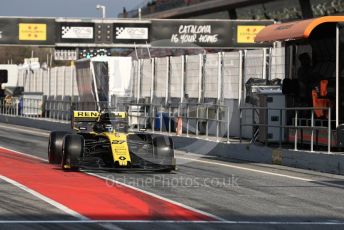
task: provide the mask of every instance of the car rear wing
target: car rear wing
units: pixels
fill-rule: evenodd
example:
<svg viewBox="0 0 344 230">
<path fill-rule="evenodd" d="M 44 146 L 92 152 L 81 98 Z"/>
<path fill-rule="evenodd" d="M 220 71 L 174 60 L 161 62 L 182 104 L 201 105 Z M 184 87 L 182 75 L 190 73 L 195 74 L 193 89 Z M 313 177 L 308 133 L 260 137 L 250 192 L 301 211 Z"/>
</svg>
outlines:
<svg viewBox="0 0 344 230">
<path fill-rule="evenodd" d="M 72 114 L 71 124 L 71 128 L 74 130 L 80 131 L 83 130 L 87 131 L 88 130 L 90 125 L 93 126 L 90 124 L 97 122 L 99 118 L 100 114 L 98 111 L 73 111 Z"/>
<path fill-rule="evenodd" d="M 116 119 L 123 121 L 123 120 L 127 120 L 128 117 L 126 112 L 113 112 L 103 113 L 96 111 L 73 111 L 72 115 L 71 125 L 73 129 L 78 130 L 83 130 L 88 129 L 87 127 L 93 123 L 97 122 L 100 120 L 118 120 Z"/>
<path fill-rule="evenodd" d="M 100 115 L 101 117 L 105 119 L 109 119 L 112 120 L 117 119 L 121 120 L 122 119 L 126 119 L 128 117 L 127 112 L 110 112 L 108 113 L 104 113 Z"/>
<path fill-rule="evenodd" d="M 71 119 L 75 122 L 95 122 L 99 119 L 100 113 L 97 111 L 73 111 L 73 119 Z"/>
</svg>

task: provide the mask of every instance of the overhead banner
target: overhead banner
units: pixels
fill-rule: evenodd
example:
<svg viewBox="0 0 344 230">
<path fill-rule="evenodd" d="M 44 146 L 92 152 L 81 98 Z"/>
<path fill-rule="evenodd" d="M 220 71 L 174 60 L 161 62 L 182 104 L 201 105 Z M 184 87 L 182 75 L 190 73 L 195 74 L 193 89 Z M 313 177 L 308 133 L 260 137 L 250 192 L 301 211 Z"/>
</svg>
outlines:
<svg viewBox="0 0 344 230">
<path fill-rule="evenodd" d="M 34 41 L 45 41 L 47 38 L 47 26 L 46 24 L 30 23 L 19 23 L 19 40 Z"/>
<path fill-rule="evenodd" d="M 262 47 L 269 46 L 269 44 L 261 44 L 253 42 L 255 37 L 265 26 L 273 23 L 273 21 L 237 20 L 214 20 L 192 19 L 180 20 L 182 19 L 156 19 L 141 21 L 135 19 L 119 20 L 110 20 L 102 21 L 98 19 L 64 19 L 42 18 L 8 18 L 0 17 L 0 44 L 7 45 L 44 45 L 64 47 L 86 47 L 102 47 L 107 48 L 112 46 L 121 47 L 131 47 L 135 44 L 141 47 L 145 46 L 146 44 L 156 48 L 192 48 L 229 49 L 239 48 Z"/>
<path fill-rule="evenodd" d="M 33 45 L 55 45 L 55 23 L 54 19 L 46 19 L 24 18 L 0 18 L 0 44 Z"/>
<path fill-rule="evenodd" d="M 234 35 L 232 39 L 232 43 L 234 47 L 264 47 L 268 45 L 270 44 L 265 44 L 255 43 L 255 41 L 254 40 L 258 33 L 268 25 L 273 24 L 273 21 L 233 21 L 233 30 L 232 32 Z"/>
<path fill-rule="evenodd" d="M 247 43 L 251 44 L 256 42 L 254 40 L 256 36 L 263 28 L 264 30 L 265 26 L 257 25 L 238 25 L 237 28 L 237 43 Z"/>
<path fill-rule="evenodd" d="M 6 18 L 1 18 L 0 21 L 0 44 L 16 44 L 19 42 L 18 39 L 18 30 L 17 32 L 18 19 Z"/>
<path fill-rule="evenodd" d="M 57 42 L 60 43 L 94 43 L 95 41 L 95 32 L 94 34 L 95 29 L 95 25 L 94 23 L 82 22 L 59 22 L 57 28 Z"/>
<path fill-rule="evenodd" d="M 64 39 L 93 39 L 93 27 L 80 27 L 66 26 L 62 26 L 62 32 L 61 38 Z"/>
<path fill-rule="evenodd" d="M 115 23 L 114 26 L 114 43 L 136 43 L 140 44 L 145 43 L 149 43 L 150 28 L 150 24 L 146 23 Z"/>
<path fill-rule="evenodd" d="M 229 47 L 233 45 L 231 44 L 233 35 L 232 32 L 232 22 L 227 20 L 228 21 L 212 20 L 152 20 L 151 37 L 151 45 L 154 47 L 201 47 L 216 48 Z"/>
</svg>

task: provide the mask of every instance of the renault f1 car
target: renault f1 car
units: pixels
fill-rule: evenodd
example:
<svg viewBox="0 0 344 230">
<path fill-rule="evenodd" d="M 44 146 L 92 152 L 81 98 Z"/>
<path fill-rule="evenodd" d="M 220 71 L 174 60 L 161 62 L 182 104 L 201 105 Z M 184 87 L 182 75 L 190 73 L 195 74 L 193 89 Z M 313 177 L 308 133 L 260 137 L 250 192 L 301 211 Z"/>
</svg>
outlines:
<svg viewBox="0 0 344 230">
<path fill-rule="evenodd" d="M 175 170 L 176 165 L 173 142 L 171 138 L 160 135 L 151 134 L 143 132 L 128 132 L 128 117 L 126 112 L 105 112 L 101 113 L 96 111 L 74 111 L 72 118 L 73 133 L 57 131 L 52 131 L 49 138 L 48 155 L 49 163 L 54 164 L 60 164 L 62 169 L 67 170 L 77 170 L 81 168 L 88 169 L 131 170 L 170 171 Z"/>
</svg>

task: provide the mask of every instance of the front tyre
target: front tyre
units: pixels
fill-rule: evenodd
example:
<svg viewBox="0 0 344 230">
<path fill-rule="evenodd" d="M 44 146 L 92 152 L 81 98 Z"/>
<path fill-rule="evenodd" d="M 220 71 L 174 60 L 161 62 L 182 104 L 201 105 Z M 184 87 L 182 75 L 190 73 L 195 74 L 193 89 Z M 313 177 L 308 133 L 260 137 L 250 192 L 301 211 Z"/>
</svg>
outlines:
<svg viewBox="0 0 344 230">
<path fill-rule="evenodd" d="M 69 134 L 64 137 L 63 142 L 63 154 L 62 158 L 61 167 L 64 170 L 70 170 L 75 171 L 79 169 L 80 161 L 80 159 L 82 156 L 84 148 L 84 139 L 81 135 L 73 134 Z"/>
<path fill-rule="evenodd" d="M 48 153 L 48 162 L 51 164 L 60 164 L 62 160 L 62 150 L 63 140 L 64 136 L 68 134 L 68 132 L 62 131 L 52 131 L 50 134 L 49 138 Z"/>
</svg>

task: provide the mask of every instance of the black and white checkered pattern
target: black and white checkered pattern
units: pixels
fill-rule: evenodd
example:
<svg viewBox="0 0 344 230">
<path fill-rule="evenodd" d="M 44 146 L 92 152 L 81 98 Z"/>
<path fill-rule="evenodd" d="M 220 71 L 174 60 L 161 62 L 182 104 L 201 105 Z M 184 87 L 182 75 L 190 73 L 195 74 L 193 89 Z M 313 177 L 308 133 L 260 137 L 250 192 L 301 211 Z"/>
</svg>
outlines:
<svg viewBox="0 0 344 230">
<path fill-rule="evenodd" d="M 72 28 L 69 26 L 62 26 L 62 36 L 69 32 L 69 30 Z"/>
<path fill-rule="evenodd" d="M 125 29 L 125 27 L 116 27 L 116 36 L 119 36 Z"/>
</svg>

